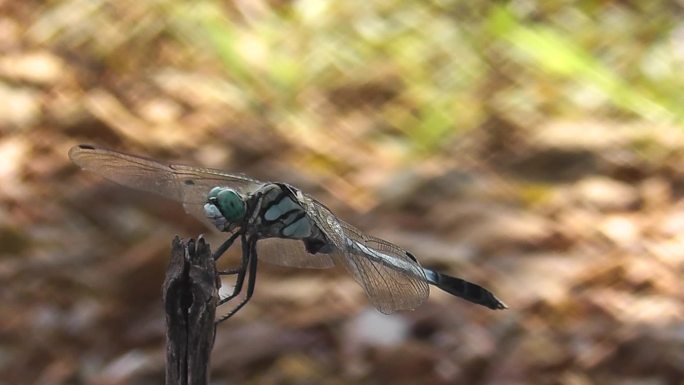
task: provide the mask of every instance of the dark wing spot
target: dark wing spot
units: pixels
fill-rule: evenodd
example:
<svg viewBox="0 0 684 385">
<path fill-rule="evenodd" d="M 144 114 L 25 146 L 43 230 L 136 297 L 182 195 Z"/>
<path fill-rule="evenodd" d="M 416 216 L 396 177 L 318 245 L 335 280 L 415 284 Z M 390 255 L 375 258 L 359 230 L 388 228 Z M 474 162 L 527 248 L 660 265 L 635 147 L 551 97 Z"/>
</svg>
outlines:
<svg viewBox="0 0 684 385">
<path fill-rule="evenodd" d="M 77 146 L 81 149 L 88 150 L 95 150 L 95 147 L 93 145 L 85 144 L 80 144 Z"/>
<path fill-rule="evenodd" d="M 187 185 L 195 185 L 195 182 L 191 179 L 187 179 L 183 182 Z"/>
<path fill-rule="evenodd" d="M 406 254 L 407 256 L 415 262 L 418 262 L 415 256 L 411 254 L 411 253 L 407 251 Z"/>
</svg>

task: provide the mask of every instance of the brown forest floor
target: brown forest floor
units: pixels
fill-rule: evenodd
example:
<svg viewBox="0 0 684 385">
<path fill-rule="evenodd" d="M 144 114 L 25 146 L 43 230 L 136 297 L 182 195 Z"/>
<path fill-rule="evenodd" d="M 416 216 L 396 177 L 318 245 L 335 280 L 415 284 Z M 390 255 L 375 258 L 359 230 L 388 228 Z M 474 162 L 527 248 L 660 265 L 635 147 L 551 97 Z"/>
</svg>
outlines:
<svg viewBox="0 0 684 385">
<path fill-rule="evenodd" d="M 424 264 L 488 286 L 511 308 L 497 313 L 477 307 L 433 289 L 429 301 L 417 310 L 385 316 L 371 308 L 361 288 L 342 270 L 300 270 L 261 264 L 255 298 L 238 316 L 219 326 L 212 364 L 214 381 L 229 384 L 626 384 L 681 385 L 684 377 L 684 152 L 684 133 L 680 128 L 588 118 L 546 122 L 531 130 L 500 120 L 453 138 L 451 144 L 398 166 L 391 144 L 366 144 L 373 139 L 369 132 L 337 129 L 358 118 L 352 114 L 331 117 L 331 127 L 307 133 L 308 143 L 297 134 L 264 126 L 261 119 L 227 112 L 210 95 L 198 101 L 198 78 L 168 71 L 162 81 L 142 69 L 127 75 L 87 62 L 60 44 L 36 44 L 16 31 L 31 22 L 37 3 L 1 5 L 12 17 L 0 17 L 0 31 L 9 31 L 0 41 L 5 53 L 0 60 L 0 120 L 0 384 L 129 384 L 162 383 L 164 331 L 161 286 L 173 235 L 189 237 L 208 231 L 172 202 L 111 184 L 77 169 L 65 156 L 69 147 L 80 142 L 95 142 L 160 159 L 225 168 L 261 178 L 291 182 L 318 198 L 350 223 L 411 250 Z M 345 103 L 376 98 L 373 88 L 346 90 Z M 163 51 L 150 67 L 171 59 Z M 238 261 L 235 248 L 224 264 Z"/>
</svg>

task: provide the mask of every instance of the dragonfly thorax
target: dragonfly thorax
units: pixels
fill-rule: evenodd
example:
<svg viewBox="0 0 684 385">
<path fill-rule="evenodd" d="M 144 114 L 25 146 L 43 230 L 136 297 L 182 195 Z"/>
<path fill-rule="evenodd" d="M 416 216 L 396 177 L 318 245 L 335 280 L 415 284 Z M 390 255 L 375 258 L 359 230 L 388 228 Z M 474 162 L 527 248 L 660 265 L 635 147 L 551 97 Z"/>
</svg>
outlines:
<svg viewBox="0 0 684 385">
<path fill-rule="evenodd" d="M 206 215 L 220 231 L 228 231 L 243 221 L 246 211 L 246 205 L 243 197 L 238 192 L 233 189 L 225 187 L 215 187 L 208 193 L 207 202 L 204 206 L 204 210 Z"/>
</svg>

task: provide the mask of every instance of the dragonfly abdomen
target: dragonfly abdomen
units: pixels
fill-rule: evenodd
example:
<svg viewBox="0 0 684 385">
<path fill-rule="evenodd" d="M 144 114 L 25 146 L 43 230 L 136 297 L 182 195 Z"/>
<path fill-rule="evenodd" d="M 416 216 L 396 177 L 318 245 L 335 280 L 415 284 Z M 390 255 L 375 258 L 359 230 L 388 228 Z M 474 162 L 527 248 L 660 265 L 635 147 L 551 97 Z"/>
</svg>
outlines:
<svg viewBox="0 0 684 385">
<path fill-rule="evenodd" d="M 505 309 L 508 307 L 488 290 L 478 285 L 460 278 L 454 277 L 425 268 L 422 268 L 429 283 L 453 295 L 460 297 L 473 303 L 481 305 L 495 310 L 500 309 Z"/>
</svg>

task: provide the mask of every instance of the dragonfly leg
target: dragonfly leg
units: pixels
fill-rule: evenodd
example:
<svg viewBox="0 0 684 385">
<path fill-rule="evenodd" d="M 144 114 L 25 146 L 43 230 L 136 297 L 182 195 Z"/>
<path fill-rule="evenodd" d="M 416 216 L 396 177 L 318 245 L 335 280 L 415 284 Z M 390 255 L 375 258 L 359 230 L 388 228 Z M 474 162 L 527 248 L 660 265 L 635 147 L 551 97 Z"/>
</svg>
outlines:
<svg viewBox="0 0 684 385">
<path fill-rule="evenodd" d="M 249 273 L 247 291 L 245 298 L 236 306 L 230 311 L 219 318 L 215 323 L 217 324 L 222 322 L 233 316 L 235 314 L 249 301 L 253 293 L 255 288 L 257 268 L 256 242 L 256 238 L 251 238 L 248 245 L 249 253 Z"/>
<path fill-rule="evenodd" d="M 217 260 L 229 249 L 237 237 L 240 236 L 242 232 L 237 232 L 232 235 L 232 236 L 219 246 L 219 248 L 212 254 L 212 258 L 216 261 Z"/>
<path fill-rule="evenodd" d="M 249 261 L 250 250 L 246 241 L 246 238 L 243 233 L 241 240 L 243 246 L 242 249 L 242 258 L 240 266 L 236 268 L 227 270 L 230 274 L 233 270 L 237 275 L 235 286 L 232 293 L 228 296 L 219 300 L 219 306 L 225 303 L 238 296 L 242 289 L 244 281 L 247 265 Z M 219 275 L 230 275 L 228 274 L 223 274 L 223 272 L 219 272 Z"/>
</svg>

